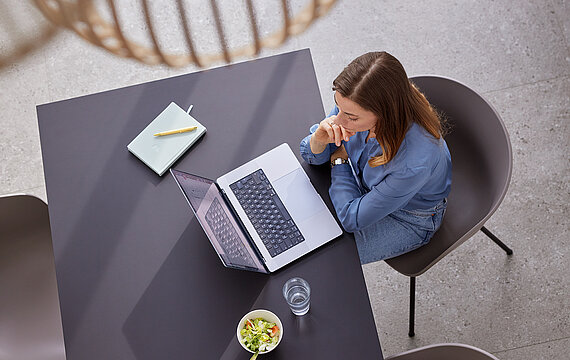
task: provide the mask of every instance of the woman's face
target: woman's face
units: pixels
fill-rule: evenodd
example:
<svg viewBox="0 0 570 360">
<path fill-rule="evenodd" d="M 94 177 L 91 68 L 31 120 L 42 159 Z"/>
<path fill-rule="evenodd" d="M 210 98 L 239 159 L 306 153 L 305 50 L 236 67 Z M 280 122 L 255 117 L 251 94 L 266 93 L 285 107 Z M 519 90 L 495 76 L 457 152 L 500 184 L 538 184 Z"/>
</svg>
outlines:
<svg viewBox="0 0 570 360">
<path fill-rule="evenodd" d="M 372 112 L 364 109 L 353 101 L 343 96 L 339 92 L 335 92 L 334 96 L 335 102 L 339 110 L 339 112 L 335 120 L 336 124 L 340 125 L 350 132 L 358 132 L 371 130 L 374 132 L 377 120 L 376 115 Z"/>
</svg>

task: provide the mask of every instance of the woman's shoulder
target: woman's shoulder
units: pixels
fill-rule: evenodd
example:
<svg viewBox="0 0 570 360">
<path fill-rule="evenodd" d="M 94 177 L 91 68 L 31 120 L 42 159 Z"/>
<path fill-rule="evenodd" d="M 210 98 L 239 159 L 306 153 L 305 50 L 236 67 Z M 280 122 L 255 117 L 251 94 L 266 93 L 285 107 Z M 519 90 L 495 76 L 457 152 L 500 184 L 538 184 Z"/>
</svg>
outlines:
<svg viewBox="0 0 570 360">
<path fill-rule="evenodd" d="M 414 122 L 409 128 L 406 134 L 406 138 L 412 139 L 418 143 L 426 143 L 438 144 L 439 140 L 427 131 L 424 127 L 419 124 Z"/>
<path fill-rule="evenodd" d="M 397 158 L 401 156 L 400 161 L 406 168 L 429 167 L 435 162 L 439 161 L 441 155 L 444 147 L 443 145 L 444 141 L 442 138 L 437 139 L 428 132 L 420 125 L 414 122 L 407 133 L 396 157 Z"/>
</svg>

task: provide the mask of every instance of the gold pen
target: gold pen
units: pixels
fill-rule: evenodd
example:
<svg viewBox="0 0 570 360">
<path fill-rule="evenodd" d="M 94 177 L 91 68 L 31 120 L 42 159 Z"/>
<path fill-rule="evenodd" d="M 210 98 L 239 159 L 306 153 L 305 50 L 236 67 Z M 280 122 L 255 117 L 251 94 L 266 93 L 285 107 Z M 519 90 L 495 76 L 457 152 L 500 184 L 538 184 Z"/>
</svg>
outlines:
<svg viewBox="0 0 570 360">
<path fill-rule="evenodd" d="M 181 133 L 192 131 L 197 129 L 197 126 L 192 126 L 194 127 L 190 127 L 178 129 L 162 132 L 160 132 L 153 135 L 155 136 L 162 136 Z"/>
</svg>

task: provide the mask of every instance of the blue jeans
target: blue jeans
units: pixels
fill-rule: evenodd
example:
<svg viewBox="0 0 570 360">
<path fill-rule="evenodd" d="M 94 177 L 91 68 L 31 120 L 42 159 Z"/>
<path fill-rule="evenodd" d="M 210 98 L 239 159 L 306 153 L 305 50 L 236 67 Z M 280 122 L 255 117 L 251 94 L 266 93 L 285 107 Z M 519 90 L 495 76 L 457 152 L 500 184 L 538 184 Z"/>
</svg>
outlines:
<svg viewBox="0 0 570 360">
<path fill-rule="evenodd" d="M 361 264 L 365 264 L 398 256 L 418 248 L 428 243 L 435 232 L 441 224 L 447 205 L 446 198 L 437 205 L 429 209 L 415 210 L 408 210 L 400 209 L 390 214 L 377 222 L 366 227 L 354 233 Z"/>
</svg>

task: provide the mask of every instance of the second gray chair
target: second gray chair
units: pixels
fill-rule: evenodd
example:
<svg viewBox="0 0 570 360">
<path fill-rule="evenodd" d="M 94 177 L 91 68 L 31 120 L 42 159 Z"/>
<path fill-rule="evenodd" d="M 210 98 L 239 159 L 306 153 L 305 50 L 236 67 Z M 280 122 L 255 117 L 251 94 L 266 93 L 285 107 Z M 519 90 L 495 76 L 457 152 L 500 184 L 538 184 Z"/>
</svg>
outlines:
<svg viewBox="0 0 570 360">
<path fill-rule="evenodd" d="M 452 343 L 445 343 L 426 346 L 421 348 L 415 349 L 399 354 L 385 358 L 385 360 L 464 360 L 500 360 L 488 352 L 487 352 L 475 347 L 468 345 Z"/>
<path fill-rule="evenodd" d="M 65 360 L 65 353 L 52 247 L 47 205 L 41 200 L 32 196 L 22 195 L 0 197 L 0 359 L 5 360 Z"/>
<path fill-rule="evenodd" d="M 497 209 L 505 196 L 509 185 L 512 171 L 512 151 L 509 137 L 501 117 L 485 99 L 467 86 L 455 80 L 439 76 L 418 76 L 411 79 L 434 107 L 446 117 L 451 126 L 449 134 L 445 136 L 452 158 L 452 180 L 451 191 L 448 197 L 448 206 L 441 226 L 428 244 L 409 253 L 387 260 L 387 264 L 399 272 L 410 277 L 410 305 L 409 336 L 414 336 L 415 298 L 415 287 L 416 277 L 422 274 L 453 250 L 480 230 L 488 236 L 510 256 L 513 252 L 487 229 L 483 225 Z"/>
</svg>

